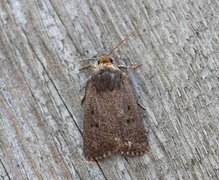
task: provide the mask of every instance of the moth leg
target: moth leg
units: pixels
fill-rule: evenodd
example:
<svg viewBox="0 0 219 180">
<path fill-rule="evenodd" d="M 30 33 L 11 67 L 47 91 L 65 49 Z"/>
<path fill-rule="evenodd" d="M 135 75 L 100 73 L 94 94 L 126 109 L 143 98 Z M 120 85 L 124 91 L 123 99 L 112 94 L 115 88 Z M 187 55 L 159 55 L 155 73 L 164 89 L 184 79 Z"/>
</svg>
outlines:
<svg viewBox="0 0 219 180">
<path fill-rule="evenodd" d="M 84 93 L 83 99 L 82 97 L 81 104 L 83 105 L 86 95 Z"/>
<path fill-rule="evenodd" d="M 137 101 L 137 103 L 142 109 L 146 110 L 146 108 L 141 102 Z"/>
<path fill-rule="evenodd" d="M 130 66 L 121 65 L 117 65 L 118 68 L 133 69 L 135 69 L 142 65 L 141 63 L 138 63 L 134 64 Z"/>
<path fill-rule="evenodd" d="M 95 68 L 97 67 L 91 64 L 90 65 L 83 67 L 79 69 L 80 71 L 88 68 Z"/>
<path fill-rule="evenodd" d="M 66 68 L 68 67 L 64 64 L 62 63 L 56 63 L 54 64 L 48 65 L 49 68 L 55 68 L 63 66 Z"/>
<path fill-rule="evenodd" d="M 86 94 L 89 82 L 91 79 L 91 78 L 90 76 L 86 83 L 84 96 L 83 97 L 81 101 L 81 104 L 83 104 L 86 97 Z"/>
</svg>

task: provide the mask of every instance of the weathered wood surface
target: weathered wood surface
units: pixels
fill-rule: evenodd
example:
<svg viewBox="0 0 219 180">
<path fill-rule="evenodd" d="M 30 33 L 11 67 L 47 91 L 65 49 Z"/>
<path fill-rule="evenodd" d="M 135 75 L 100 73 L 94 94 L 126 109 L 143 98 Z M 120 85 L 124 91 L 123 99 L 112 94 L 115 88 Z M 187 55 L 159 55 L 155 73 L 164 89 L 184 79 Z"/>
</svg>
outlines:
<svg viewBox="0 0 219 180">
<path fill-rule="evenodd" d="M 152 0 L 139 1 L 71 0 L 1 0 L 0 7 L 0 118 L 0 175 L 2 179 L 170 179 L 219 179 L 219 45 L 219 1 L 215 0 L 182 0 L 178 1 L 170 0 L 166 1 Z M 113 54 L 116 63 L 129 65 L 136 62 L 142 62 L 142 66 L 135 70 L 128 70 L 128 74 L 133 85 L 138 101 L 147 108 L 141 112 L 149 139 L 150 150 L 145 156 L 137 158 L 127 158 L 117 155 L 100 162 L 87 162 L 83 156 L 82 145 L 83 108 L 80 103 L 83 96 L 86 80 L 92 74 L 91 70 L 79 71 L 80 68 L 90 63 L 89 61 L 69 64 L 63 60 L 75 60 L 85 57 L 89 57 L 109 51 L 137 25 L 145 21 L 138 35 L 132 37 Z"/>
</svg>

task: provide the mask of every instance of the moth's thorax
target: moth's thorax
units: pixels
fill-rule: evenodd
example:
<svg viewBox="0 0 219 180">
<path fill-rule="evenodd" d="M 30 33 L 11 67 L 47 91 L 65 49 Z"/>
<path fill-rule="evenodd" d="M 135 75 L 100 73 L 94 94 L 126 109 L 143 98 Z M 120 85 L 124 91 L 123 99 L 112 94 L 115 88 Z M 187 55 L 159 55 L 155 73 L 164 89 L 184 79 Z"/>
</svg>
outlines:
<svg viewBox="0 0 219 180">
<path fill-rule="evenodd" d="M 107 55 L 103 55 L 98 58 L 99 63 L 93 76 L 92 75 L 93 84 L 99 92 L 100 91 L 111 91 L 115 89 L 120 87 L 122 82 L 122 72 L 117 66 L 112 63 Z"/>
<path fill-rule="evenodd" d="M 97 69 L 96 67 L 96 71 L 100 71 L 102 69 L 104 70 L 111 69 L 112 71 L 115 70 L 113 71 L 120 70 L 117 66 L 111 63 L 106 63 L 102 64 L 98 64 Z"/>
</svg>

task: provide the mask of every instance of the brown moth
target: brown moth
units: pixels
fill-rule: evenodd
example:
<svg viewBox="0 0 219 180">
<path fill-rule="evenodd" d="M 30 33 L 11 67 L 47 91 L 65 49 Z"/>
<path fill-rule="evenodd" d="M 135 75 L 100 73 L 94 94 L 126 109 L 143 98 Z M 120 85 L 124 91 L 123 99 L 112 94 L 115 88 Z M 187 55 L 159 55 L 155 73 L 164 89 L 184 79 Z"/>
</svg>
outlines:
<svg viewBox="0 0 219 180">
<path fill-rule="evenodd" d="M 129 82 L 128 76 L 114 64 L 112 59 L 109 56 L 128 36 L 107 55 L 103 55 L 98 58 L 98 63 L 94 73 L 88 81 L 86 87 L 84 102 L 84 113 L 83 136 L 83 147 L 86 160 L 100 160 L 114 153 L 119 153 L 130 156 L 138 156 L 142 155 L 147 151 L 148 147 L 147 137 L 145 131 L 138 109 L 138 105 L 136 101 Z"/>
</svg>

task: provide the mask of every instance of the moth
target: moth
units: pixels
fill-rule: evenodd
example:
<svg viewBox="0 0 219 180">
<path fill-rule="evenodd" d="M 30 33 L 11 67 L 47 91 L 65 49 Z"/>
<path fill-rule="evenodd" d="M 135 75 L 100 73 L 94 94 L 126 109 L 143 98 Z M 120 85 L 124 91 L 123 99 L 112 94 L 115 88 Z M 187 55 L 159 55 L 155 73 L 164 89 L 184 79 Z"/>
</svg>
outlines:
<svg viewBox="0 0 219 180">
<path fill-rule="evenodd" d="M 94 73 L 88 80 L 86 85 L 84 101 L 83 100 L 84 110 L 83 135 L 83 150 L 86 159 L 92 161 L 99 160 L 107 157 L 114 153 L 120 153 L 129 156 L 141 156 L 147 151 L 148 147 L 147 137 L 145 131 L 138 109 L 138 105 L 135 99 L 128 77 L 118 66 L 114 64 L 110 55 L 129 35 L 107 55 L 103 55 L 97 58 L 99 64 L 94 68 Z"/>
</svg>

